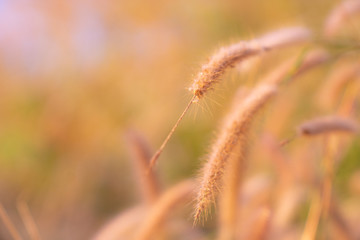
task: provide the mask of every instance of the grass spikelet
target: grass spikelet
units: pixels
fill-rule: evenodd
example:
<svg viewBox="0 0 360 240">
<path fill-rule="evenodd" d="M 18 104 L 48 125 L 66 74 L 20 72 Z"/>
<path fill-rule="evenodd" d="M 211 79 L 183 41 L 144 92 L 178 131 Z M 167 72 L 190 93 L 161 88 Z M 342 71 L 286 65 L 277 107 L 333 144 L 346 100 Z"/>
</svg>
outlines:
<svg viewBox="0 0 360 240">
<path fill-rule="evenodd" d="M 251 56 L 257 55 L 262 52 L 271 50 L 304 41 L 308 39 L 310 35 L 307 29 L 299 27 L 292 28 L 287 28 L 278 30 L 251 41 L 244 41 L 225 47 L 220 48 L 210 59 L 207 63 L 202 66 L 201 70 L 196 76 L 192 85 L 189 89 L 196 97 L 195 100 L 196 101 L 202 98 L 206 92 L 213 88 L 215 84 L 219 82 L 226 70 L 235 66 L 239 62 Z"/>
<path fill-rule="evenodd" d="M 148 165 L 151 157 L 151 153 L 150 148 L 148 144 L 142 136 L 138 133 L 132 130 L 128 130 L 126 134 L 126 140 L 128 144 L 129 151 L 131 155 L 134 162 L 136 172 L 139 179 L 139 186 L 142 192 L 142 194 L 146 202 L 150 204 L 154 202 L 158 196 L 160 191 L 159 189 L 158 180 L 156 176 L 154 171 L 147 173 Z"/>
<path fill-rule="evenodd" d="M 149 211 L 142 224 L 138 229 L 137 233 L 136 240 L 141 240 L 154 239 L 153 235 L 155 234 L 168 215 L 176 208 L 180 205 L 184 205 L 187 199 L 191 197 L 194 191 L 195 185 L 193 180 L 186 180 L 181 182 L 170 189 L 162 195 Z"/>
<path fill-rule="evenodd" d="M 257 112 L 261 109 L 276 92 L 276 87 L 272 85 L 260 85 L 250 93 L 240 105 L 238 109 L 229 117 L 227 122 L 214 145 L 210 154 L 208 160 L 203 169 L 201 179 L 200 186 L 196 200 L 194 219 L 194 223 L 196 223 L 200 220 L 202 213 L 206 211 L 211 203 L 214 201 L 218 191 L 219 191 L 225 167 L 231 154 L 236 146 L 241 141 L 246 141 L 243 138 L 245 132 L 247 132 L 253 119 Z"/>
<path fill-rule="evenodd" d="M 233 154 L 229 159 L 229 163 L 225 170 L 224 179 L 223 183 L 224 187 L 220 197 L 219 206 L 219 240 L 225 240 L 232 239 L 236 236 L 238 219 L 239 199 L 239 192 L 242 179 L 244 174 L 244 170 L 245 160 L 247 156 L 247 142 L 246 137 L 248 134 L 244 133 L 244 135 L 239 142 L 244 143 L 237 146 Z"/>
<path fill-rule="evenodd" d="M 298 134 L 303 135 L 311 136 L 314 135 L 322 134 L 334 132 L 338 132 L 357 133 L 359 129 L 358 123 L 351 119 L 338 116 L 327 116 L 325 117 L 320 117 L 306 122 L 302 124 L 298 127 Z"/>
<path fill-rule="evenodd" d="M 337 34 L 338 32 L 347 21 L 351 17 L 359 13 L 360 13 L 360 1 L 358 0 L 348 0 L 342 2 L 337 6 L 335 7 L 328 17 L 325 22 L 324 31 L 324 35 L 329 38 L 330 38 Z"/>
<path fill-rule="evenodd" d="M 220 198 L 219 205 L 219 235 L 218 239 L 224 240 L 229 239 L 233 239 L 236 235 L 237 220 L 238 210 L 238 197 L 240 182 L 243 175 L 244 162 L 247 155 L 248 146 L 247 145 L 247 140 L 249 129 L 246 129 L 240 137 L 241 137 L 229 158 L 228 162 L 228 166 L 226 167 L 223 182 L 224 187 Z M 234 98 L 230 112 L 231 113 L 235 112 L 241 104 L 248 91 L 245 91 L 244 88 L 239 88 L 236 93 Z M 228 118 L 231 118 L 232 114 L 229 114 Z M 226 119 L 225 123 L 230 119 Z"/>
</svg>

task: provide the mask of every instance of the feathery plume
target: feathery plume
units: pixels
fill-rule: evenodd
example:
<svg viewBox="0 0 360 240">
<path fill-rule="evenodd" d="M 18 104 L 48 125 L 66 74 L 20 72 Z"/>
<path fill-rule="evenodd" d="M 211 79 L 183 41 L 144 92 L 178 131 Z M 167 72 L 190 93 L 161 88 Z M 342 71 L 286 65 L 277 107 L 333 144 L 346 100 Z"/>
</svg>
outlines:
<svg viewBox="0 0 360 240">
<path fill-rule="evenodd" d="M 276 87 L 268 84 L 259 86 L 249 94 L 238 109 L 229 119 L 217 140 L 213 146 L 212 151 L 207 162 L 204 166 L 200 184 L 200 188 L 197 195 L 194 219 L 195 223 L 199 221 L 202 213 L 207 210 L 211 202 L 214 202 L 215 198 L 220 187 L 223 174 L 228 161 L 229 157 L 240 140 L 241 141 L 246 141 L 243 138 L 244 134 L 248 129 L 254 117 L 270 98 L 274 96 L 276 92 Z"/>
<path fill-rule="evenodd" d="M 239 188 L 241 179 L 243 174 L 244 162 L 247 155 L 248 149 L 247 138 L 249 130 L 250 129 L 246 129 L 243 133 L 237 145 L 234 149 L 232 153 L 229 157 L 228 164 L 226 167 L 223 182 L 224 187 L 222 193 L 220 197 L 219 206 L 219 235 L 218 239 L 223 240 L 229 239 L 233 239 L 236 235 L 237 224 Z M 237 110 L 248 93 L 250 91 L 240 87 L 237 91 L 235 95 L 229 112 L 230 114 L 225 119 L 224 124 L 226 124 L 232 116 L 233 112 L 237 111 Z"/>
<path fill-rule="evenodd" d="M 202 66 L 201 70 L 195 78 L 193 83 L 189 89 L 196 97 L 195 100 L 196 101 L 203 97 L 206 92 L 213 88 L 215 84 L 219 82 L 226 70 L 235 66 L 235 64 L 247 58 L 261 53 L 265 51 L 269 51 L 278 48 L 301 42 L 308 40 L 310 35 L 309 31 L 307 29 L 300 27 L 295 27 L 293 28 L 287 28 L 278 30 L 251 41 L 245 41 L 234 44 L 227 47 L 223 47 L 214 54 L 207 63 Z"/>
</svg>

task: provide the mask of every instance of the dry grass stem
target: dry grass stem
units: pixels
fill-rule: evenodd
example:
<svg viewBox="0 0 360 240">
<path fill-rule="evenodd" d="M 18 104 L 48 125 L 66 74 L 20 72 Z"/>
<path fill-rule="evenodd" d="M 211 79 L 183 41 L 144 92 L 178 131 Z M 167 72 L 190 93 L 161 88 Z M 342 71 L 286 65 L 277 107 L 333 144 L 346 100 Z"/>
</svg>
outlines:
<svg viewBox="0 0 360 240">
<path fill-rule="evenodd" d="M 31 240 L 39 240 L 41 239 L 38 228 L 32 216 L 29 208 L 26 202 L 19 200 L 17 206 L 18 211 L 20 215 L 28 233 Z"/>
<path fill-rule="evenodd" d="M 315 240 L 316 238 L 316 234 L 318 226 L 320 219 L 322 209 L 321 198 L 319 194 L 315 193 L 311 202 L 311 204 L 310 208 L 306 222 L 305 227 L 301 240 Z"/>
<path fill-rule="evenodd" d="M 17 230 L 15 226 L 12 222 L 10 218 L 6 212 L 6 211 L 1 203 L 0 204 L 0 216 L 5 226 L 14 240 L 22 240 L 22 238 L 20 234 Z"/>
<path fill-rule="evenodd" d="M 324 31 L 324 35 L 329 38 L 335 36 L 346 22 L 353 16 L 360 13 L 360 1 L 358 0 L 349 0 L 341 2 L 338 6 L 336 6 L 328 17 L 325 22 Z"/>
<path fill-rule="evenodd" d="M 338 116 L 327 116 L 325 117 L 320 117 L 306 122 L 302 124 L 298 127 L 298 133 L 301 135 L 311 136 L 314 135 L 330 133 L 337 132 L 353 133 L 357 133 L 359 128 L 358 123 L 351 119 Z"/>
<path fill-rule="evenodd" d="M 148 172 L 149 175 L 151 171 L 164 149 L 166 145 L 175 131 L 181 121 L 187 112 L 194 101 L 195 100 L 195 96 L 193 96 L 193 97 L 188 104 L 182 113 L 173 127 L 165 139 L 160 147 L 152 157 L 150 161 L 149 167 L 147 172 Z"/>
<path fill-rule="evenodd" d="M 253 119 L 257 112 L 268 102 L 270 98 L 274 96 L 276 92 L 276 87 L 272 85 L 261 85 L 253 90 L 245 99 L 240 106 L 237 111 L 233 112 L 226 125 L 223 129 L 217 140 L 213 146 L 211 153 L 202 171 L 199 191 L 196 200 L 194 219 L 195 223 L 199 221 L 203 212 L 207 210 L 210 204 L 215 201 L 215 198 L 221 186 L 222 177 L 229 158 L 237 144 L 245 144 L 238 141 L 247 141 L 243 137 L 248 130 Z"/>
<path fill-rule="evenodd" d="M 186 200 L 191 198 L 193 195 L 195 187 L 195 184 L 193 180 L 188 180 L 181 182 L 164 193 L 153 206 L 147 214 L 144 219 L 142 223 L 138 228 L 136 237 L 134 238 L 137 240 L 147 240 L 154 239 L 154 235 L 158 230 L 158 229 L 164 221 L 171 213 L 175 208 L 186 205 Z"/>
<path fill-rule="evenodd" d="M 128 145 L 129 150 L 131 155 L 134 162 L 136 172 L 139 179 L 139 186 L 142 191 L 142 194 L 146 202 L 150 204 L 154 202 L 157 198 L 160 192 L 158 181 L 157 177 L 154 171 L 147 173 L 148 168 L 151 155 L 151 151 L 149 145 L 144 138 L 138 133 L 134 131 L 130 130 L 126 133 L 126 138 Z"/>
</svg>

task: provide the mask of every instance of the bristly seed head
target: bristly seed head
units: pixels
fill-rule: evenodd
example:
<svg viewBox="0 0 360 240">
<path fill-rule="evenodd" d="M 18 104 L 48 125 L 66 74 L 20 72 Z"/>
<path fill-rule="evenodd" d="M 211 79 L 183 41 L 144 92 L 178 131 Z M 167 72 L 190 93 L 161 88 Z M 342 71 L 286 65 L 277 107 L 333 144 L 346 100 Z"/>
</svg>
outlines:
<svg viewBox="0 0 360 240">
<path fill-rule="evenodd" d="M 202 98 L 206 92 L 212 89 L 217 82 L 219 82 L 227 69 L 232 68 L 239 62 L 248 58 L 273 49 L 279 48 L 308 40 L 311 33 L 306 28 L 298 27 L 294 27 L 292 28 L 286 28 L 275 31 L 258 38 L 251 41 L 244 41 L 225 47 L 220 48 L 210 59 L 207 63 L 202 66 L 200 71 L 195 78 L 193 83 L 189 89 L 196 97 L 193 102 L 195 102 Z"/>
</svg>

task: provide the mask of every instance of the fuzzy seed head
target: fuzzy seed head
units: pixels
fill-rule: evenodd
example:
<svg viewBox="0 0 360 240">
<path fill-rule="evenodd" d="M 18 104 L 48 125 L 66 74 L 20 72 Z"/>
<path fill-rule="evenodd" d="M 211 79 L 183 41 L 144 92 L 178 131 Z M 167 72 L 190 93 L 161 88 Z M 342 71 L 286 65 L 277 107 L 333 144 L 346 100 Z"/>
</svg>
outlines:
<svg viewBox="0 0 360 240">
<path fill-rule="evenodd" d="M 208 209 L 210 204 L 215 201 L 216 196 L 221 187 L 222 179 L 229 157 L 239 141 L 241 141 L 246 134 L 255 115 L 268 101 L 276 92 L 276 86 L 267 84 L 265 85 L 261 85 L 252 91 L 245 99 L 235 111 L 231 114 L 222 130 L 221 134 L 213 146 L 212 151 L 206 164 L 203 169 L 197 197 L 194 218 L 194 223 L 199 222 L 202 215 Z"/>
<path fill-rule="evenodd" d="M 225 47 L 220 48 L 209 60 L 208 62 L 201 67 L 201 71 L 197 74 L 189 90 L 197 97 L 194 101 L 197 101 L 203 97 L 205 93 L 214 88 L 214 85 L 220 81 L 226 70 L 232 68 L 240 62 L 250 57 L 258 55 L 264 52 L 294 44 L 303 42 L 309 39 L 310 33 L 306 28 L 300 27 L 294 27 L 292 28 L 285 28 L 267 34 L 251 41 L 244 41 Z"/>
</svg>

